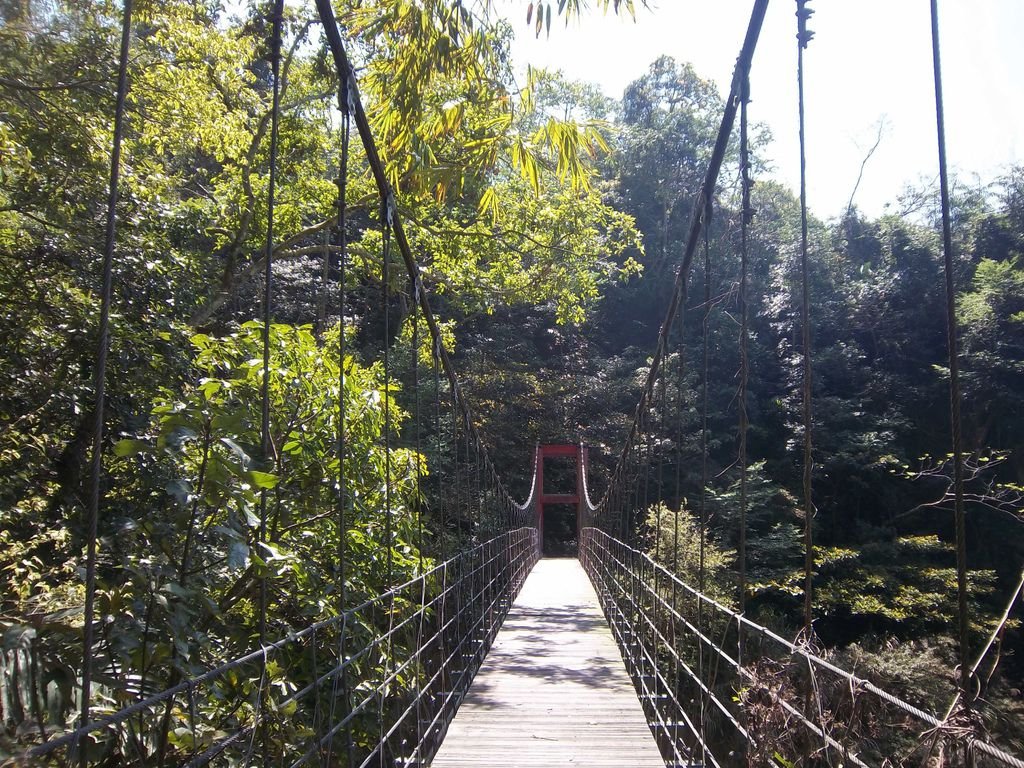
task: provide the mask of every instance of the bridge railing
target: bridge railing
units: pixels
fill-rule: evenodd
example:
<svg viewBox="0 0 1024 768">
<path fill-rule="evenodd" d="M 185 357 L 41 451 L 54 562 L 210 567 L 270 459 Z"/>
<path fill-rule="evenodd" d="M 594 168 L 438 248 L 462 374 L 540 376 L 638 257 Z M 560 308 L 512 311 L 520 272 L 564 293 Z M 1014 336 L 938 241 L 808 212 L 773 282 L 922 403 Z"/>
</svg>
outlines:
<svg viewBox="0 0 1024 768">
<path fill-rule="evenodd" d="M 117 710 L 101 713 L 86 727 L 39 745 L 17 758 L 16 763 L 36 765 L 121 765 L 202 766 L 210 764 L 297 766 L 310 765 L 426 765 L 432 757 L 514 599 L 538 557 L 536 529 L 520 528 L 501 534 L 459 554 L 416 577 L 333 618 L 321 622 Z"/>
<path fill-rule="evenodd" d="M 662 753 L 669 765 L 731 766 L 738 765 L 835 764 L 835 759 L 849 766 L 958 764 L 1024 767 L 1024 762 L 986 741 L 976 722 L 945 721 L 832 663 L 807 646 L 793 643 L 696 590 L 647 554 L 591 526 L 581 532 L 580 560 L 593 583 Z M 940 763 L 927 762 L 937 754 Z"/>
</svg>

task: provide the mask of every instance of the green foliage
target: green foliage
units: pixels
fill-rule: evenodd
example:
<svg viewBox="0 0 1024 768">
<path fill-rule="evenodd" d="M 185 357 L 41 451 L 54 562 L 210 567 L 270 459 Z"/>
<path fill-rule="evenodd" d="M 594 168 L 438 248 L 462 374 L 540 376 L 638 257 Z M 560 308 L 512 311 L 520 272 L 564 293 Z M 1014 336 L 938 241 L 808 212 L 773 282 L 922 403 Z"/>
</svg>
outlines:
<svg viewBox="0 0 1024 768">
<path fill-rule="evenodd" d="M 155 405 L 152 447 L 170 463 L 167 491 L 173 498 L 173 514 L 180 527 L 161 532 L 158 545 L 183 574 L 198 569 L 209 579 L 217 562 L 223 566 L 221 591 L 237 587 L 237 578 L 271 573 L 280 578 L 279 589 L 297 603 L 284 613 L 304 618 L 329 609 L 338 545 L 337 512 L 339 381 L 344 381 L 347 501 L 346 522 L 353 566 L 349 588 L 357 594 L 374 594 L 389 579 L 385 564 L 391 559 L 391 579 L 401 580 L 416 563 L 413 541 L 416 465 L 426 474 L 424 462 L 406 449 L 393 449 L 391 459 L 393 547 L 382 547 L 386 525 L 384 506 L 383 392 L 380 367 L 365 368 L 349 356 L 342 378 L 337 359 L 337 327 L 318 344 L 309 327 L 271 326 L 270 454 L 261 455 L 260 394 L 262 383 L 262 325 L 250 321 L 228 337 L 192 336 L 198 380 L 184 397 L 169 392 Z M 267 494 L 266 544 L 258 543 L 261 494 Z M 397 432 L 405 416 L 390 393 L 392 427 Z M 208 541 L 191 541 L 189 533 L 197 525 L 214 533 Z M 137 442 L 128 443 L 121 454 L 135 453 Z"/>
<path fill-rule="evenodd" d="M 538 38 L 543 30 L 550 36 L 552 8 L 555 4 L 554 0 L 539 0 L 535 3 L 531 1 L 527 4 L 526 24 L 533 27 L 535 34 Z M 565 17 L 567 26 L 571 19 L 576 18 L 589 10 L 587 0 L 557 0 L 557 8 L 556 13 Z M 637 8 L 634 0 L 598 0 L 596 7 L 606 14 L 610 8 L 617 15 L 621 10 L 626 12 L 630 18 L 635 18 Z M 648 0 L 640 0 L 644 8 L 648 7 Z M 488 0 L 489 5 L 494 0 Z"/>
<path fill-rule="evenodd" d="M 889 542 L 879 540 L 865 545 L 858 551 L 840 549 L 824 551 L 816 561 L 816 603 L 823 617 L 845 614 L 860 618 L 877 631 L 885 631 L 905 637 L 919 637 L 955 624 L 957 612 L 956 595 L 956 573 L 952 547 L 933 534 L 901 537 Z M 970 590 L 974 604 L 975 628 L 980 633 L 984 625 L 984 611 L 978 611 L 995 586 L 995 572 L 976 570 L 969 574 Z"/>
<path fill-rule="evenodd" d="M 114 706 L 252 647 L 261 578 L 269 582 L 274 637 L 338 611 L 338 535 L 347 539 L 349 598 L 370 596 L 416 569 L 417 478 L 427 476 L 426 458 L 407 448 L 391 449 L 392 516 L 384 515 L 383 376 L 377 357 L 383 281 L 403 350 L 412 343 L 402 269 L 381 278 L 378 198 L 363 154 L 354 141 L 348 202 L 347 359 L 337 360 L 339 306 L 324 302 L 315 333 L 307 326 L 311 270 L 332 298 L 340 278 L 338 254 L 321 239 L 332 223 L 338 160 L 337 83 L 309 6 L 287 9 L 274 277 L 281 296 L 271 328 L 270 451 L 261 450 L 262 326 L 249 320 L 266 249 L 270 98 L 265 15 L 228 18 L 213 3 L 144 3 L 134 31 L 117 246 L 101 524 L 99 613 L 103 614 L 104 706 Z M 661 57 L 616 106 L 586 87 L 531 68 L 521 89 L 512 76 L 508 27 L 489 18 L 486 7 L 449 0 L 366 0 L 337 4 L 367 111 L 427 287 L 437 295 L 446 341 L 480 407 L 482 434 L 521 473 L 534 438 L 584 437 L 594 444 L 595 479 L 627 427 L 722 108 L 721 96 L 688 65 Z M 49 682 L 46 723 L 65 727 L 79 663 L 82 560 L 98 310 L 98 267 L 109 158 L 119 7 L 109 3 L 17 4 L 1 10 L 0 53 L 11 76 L 0 79 L 0 377 L 0 599 L 7 652 L 37 654 Z M 937 232 L 927 191 L 903 198 L 904 214 L 868 219 L 853 210 L 831 225 L 811 219 L 817 628 L 838 643 L 882 633 L 908 639 L 946 635 L 955 609 L 946 461 L 911 471 L 914 458 L 948 452 L 944 307 Z M 1000 587 L 1024 550 L 1019 501 L 1024 475 L 1019 436 L 1024 426 L 1024 174 L 1016 167 L 995 191 L 967 188 L 956 199 L 956 266 L 962 336 L 973 628 L 985 629 Z M 751 239 L 748 536 L 749 578 L 758 609 L 785 624 L 800 593 L 801 362 L 796 197 L 777 183 L 758 179 Z M 722 194 L 711 239 L 709 513 L 705 563 L 709 589 L 723 600 L 733 593 L 739 488 L 735 471 L 737 202 Z M 678 415 L 644 414 L 669 477 L 654 497 L 699 495 L 702 267 L 697 265 L 666 392 Z M 179 707 L 169 717 L 167 739 L 179 751 L 210 742 L 214 722 L 250 723 L 259 699 L 259 675 L 226 676 L 196 731 Z M 685 505 L 657 503 L 643 525 L 651 553 L 693 584 L 700 532 Z M 537 33 L 585 11 L 585 2 L 529 3 L 526 15 Z M 266 671 L 278 701 L 305 681 L 301 660 L 285 659 Z M 392 384 L 392 438 L 412 444 L 401 432 L 414 397 Z M 309 723 L 285 708 L 273 725 L 273 739 L 298 741 Z M 338 476 L 346 477 L 346 530 L 338 531 Z M 339 405 L 345 409 L 346 467 L 338 467 Z M 632 15 L 634 3 L 600 0 L 596 8 Z M 431 472 L 455 459 L 432 447 Z M 433 362 L 427 345 L 414 352 L 424 367 Z M 147 750 L 159 741 L 161 724 L 152 723 Z M 471 540 L 472 530 L 449 531 L 448 539 Z M 377 616 L 353 630 L 370 637 Z M 371 678 L 387 659 L 365 665 Z M 33 684 L 10 678 L 23 695 Z M 724 175 L 737 171 L 731 149 Z"/>
<path fill-rule="evenodd" d="M 684 507 L 679 510 L 673 510 L 663 503 L 657 503 L 647 510 L 644 522 L 648 542 L 645 547 L 647 554 L 670 570 L 686 583 L 694 587 L 704 583 L 704 594 L 728 606 L 734 602 L 735 590 L 728 569 L 736 558 L 714 538 L 706 532 L 702 543 L 699 523 L 692 513 Z"/>
<path fill-rule="evenodd" d="M 385 459 L 382 373 L 379 365 L 365 366 L 348 356 L 343 373 L 337 355 L 338 327 L 317 339 L 308 328 L 275 324 L 270 327 L 270 452 L 261 451 L 262 325 L 251 321 L 227 336 L 193 335 L 192 379 L 181 391 L 166 390 L 156 398 L 149 426 L 114 443 L 108 466 L 111 474 L 99 549 L 102 567 L 97 598 L 105 629 L 98 653 L 109 659 L 117 673 L 101 680 L 103 695 L 118 707 L 131 703 L 136 678 L 162 687 L 212 667 L 251 647 L 259 613 L 261 580 L 268 584 L 268 638 L 283 637 L 340 610 L 338 563 L 339 541 L 338 437 L 343 406 L 346 445 L 345 476 L 346 599 L 349 606 L 407 579 L 421 566 L 417 545 L 417 478 L 428 474 L 424 458 L 407 449 L 391 448 L 390 510 L 384 502 Z M 13 562 L 7 566 L 15 590 L 7 593 L 8 606 L 49 612 L 37 625 L 43 665 L 76 669 L 80 642 L 75 622 L 81 591 L 74 578 L 76 557 L 61 531 L 44 531 L 50 545 L 64 547 L 70 566 L 48 574 L 46 588 Z M 245 669 L 220 681 L 222 696 L 205 701 L 200 733 L 192 733 L 190 712 L 176 707 L 168 721 L 170 745 L 187 751 L 193 738 L 208 744 L 218 723 L 232 707 L 242 723 L 253 716 L 260 672 Z M 271 684 L 282 699 L 306 683 L 309 672 L 300 664 L 268 667 Z M 157 750 L 163 726 L 158 718 L 138 736 L 148 749 Z M 391 425 L 397 436 L 406 415 L 396 404 L 391 390 Z M 297 737 L 283 721 L 278 739 Z M 12 540 L 23 549 L 40 542 Z"/>
<path fill-rule="evenodd" d="M 796 499 L 784 488 L 770 480 L 765 471 L 764 461 L 748 466 L 746 523 L 747 529 L 747 572 L 751 594 L 779 588 L 779 577 L 802 558 L 802 521 L 798 512 Z M 714 530 L 734 549 L 738 547 L 741 498 L 740 480 L 736 479 L 723 491 L 710 490 L 708 504 Z"/>
</svg>

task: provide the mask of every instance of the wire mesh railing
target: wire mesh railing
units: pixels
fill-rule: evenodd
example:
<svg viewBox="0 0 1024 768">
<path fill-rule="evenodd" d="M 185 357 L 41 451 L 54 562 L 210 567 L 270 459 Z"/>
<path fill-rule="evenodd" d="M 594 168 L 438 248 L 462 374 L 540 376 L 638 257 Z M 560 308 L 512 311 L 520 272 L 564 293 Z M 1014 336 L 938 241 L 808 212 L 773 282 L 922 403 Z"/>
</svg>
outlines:
<svg viewBox="0 0 1024 768">
<path fill-rule="evenodd" d="M 924 765 L 1024 766 L 1024 762 L 984 739 L 975 724 L 942 719 L 845 670 L 806 644 L 793 643 L 691 587 L 647 554 L 596 528 L 586 528 L 581 535 L 580 558 L 592 581 L 664 758 L 672 766 L 791 765 L 844 765 L 867 766 Z"/>
<path fill-rule="evenodd" d="M 323 621 L 116 711 L 99 711 L 88 726 L 36 747 L 20 756 L 17 763 L 37 765 L 67 764 L 140 766 L 271 765 L 279 766 L 330 765 L 428 765 L 514 599 L 539 555 L 534 528 L 519 528 L 497 536 L 463 552 L 412 579 L 329 620 Z M 108 698 L 112 710 L 117 698 Z"/>
</svg>

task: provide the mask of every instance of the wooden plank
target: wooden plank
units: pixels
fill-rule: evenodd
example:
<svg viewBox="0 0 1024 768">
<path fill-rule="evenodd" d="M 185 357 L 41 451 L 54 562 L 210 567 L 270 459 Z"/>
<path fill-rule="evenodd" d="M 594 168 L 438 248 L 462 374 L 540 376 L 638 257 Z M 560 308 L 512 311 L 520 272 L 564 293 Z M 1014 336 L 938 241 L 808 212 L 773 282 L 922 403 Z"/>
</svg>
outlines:
<svg viewBox="0 0 1024 768">
<path fill-rule="evenodd" d="M 432 764 L 433 768 L 478 768 L 574 765 L 657 768 L 665 766 L 589 580 L 576 559 L 541 559 L 528 578 L 458 712 Z"/>
</svg>

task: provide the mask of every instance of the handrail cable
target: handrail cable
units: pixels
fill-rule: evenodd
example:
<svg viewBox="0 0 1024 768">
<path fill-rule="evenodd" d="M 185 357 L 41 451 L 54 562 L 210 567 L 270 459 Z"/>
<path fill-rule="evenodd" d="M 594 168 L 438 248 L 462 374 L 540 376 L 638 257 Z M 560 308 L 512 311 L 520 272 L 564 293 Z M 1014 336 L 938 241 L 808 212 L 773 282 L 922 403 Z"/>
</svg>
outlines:
<svg viewBox="0 0 1024 768">
<path fill-rule="evenodd" d="M 984 647 L 978 654 L 969 671 L 969 678 L 974 679 L 988 654 L 1007 626 L 1013 608 L 1024 591 L 1024 571 L 1022 571 L 1016 587 L 1010 597 L 1000 619 L 994 627 Z M 930 759 L 942 732 L 942 727 L 949 722 L 963 696 L 964 691 L 959 686 L 943 717 L 940 725 L 933 728 L 924 735 L 926 736 L 930 733 L 932 737 L 926 759 Z M 989 676 L 994 672 L 997 661 L 994 661 Z"/>
<path fill-rule="evenodd" d="M 807 643 L 794 643 L 766 627 L 751 620 L 713 598 L 700 592 L 651 558 L 649 554 L 628 545 L 600 529 L 590 528 L 584 532 L 590 547 L 599 547 L 608 553 L 603 557 L 587 555 L 585 565 L 591 573 L 598 563 L 618 563 L 625 569 L 628 564 L 620 558 L 613 558 L 607 548 L 613 545 L 625 551 L 643 566 L 629 567 L 630 572 L 641 568 L 662 571 L 663 578 L 676 584 L 677 589 L 686 593 L 739 627 L 762 637 L 778 646 L 787 656 L 799 658 L 816 668 L 829 673 L 857 690 L 868 692 L 931 728 L 942 728 L 942 722 L 938 717 L 892 694 L 868 680 L 847 671 L 813 652 Z M 1024 761 L 991 744 L 974 734 L 968 734 L 962 738 L 965 744 L 1012 768 L 1024 768 Z M 717 657 L 739 674 L 749 678 L 752 673 L 708 637 L 694 633 L 695 638 L 714 652 Z M 814 732 L 832 748 L 843 752 L 843 746 L 833 739 L 818 725 L 813 723 L 795 708 L 789 713 L 798 717 L 804 727 Z M 596 540 L 603 537 L 607 542 L 596 545 Z M 679 618 L 683 618 L 676 610 L 669 612 Z"/>
</svg>

